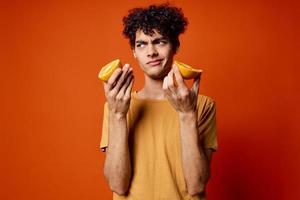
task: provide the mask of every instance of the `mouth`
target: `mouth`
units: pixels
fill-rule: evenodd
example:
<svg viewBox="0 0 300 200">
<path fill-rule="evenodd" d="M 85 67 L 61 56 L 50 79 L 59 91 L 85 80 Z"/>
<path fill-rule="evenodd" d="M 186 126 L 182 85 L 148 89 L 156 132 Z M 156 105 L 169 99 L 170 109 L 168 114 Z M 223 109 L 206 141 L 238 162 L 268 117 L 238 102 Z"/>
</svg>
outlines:
<svg viewBox="0 0 300 200">
<path fill-rule="evenodd" d="M 157 60 L 153 60 L 146 63 L 147 64 L 153 66 L 160 65 L 163 60 L 164 59 L 155 59 Z"/>
</svg>

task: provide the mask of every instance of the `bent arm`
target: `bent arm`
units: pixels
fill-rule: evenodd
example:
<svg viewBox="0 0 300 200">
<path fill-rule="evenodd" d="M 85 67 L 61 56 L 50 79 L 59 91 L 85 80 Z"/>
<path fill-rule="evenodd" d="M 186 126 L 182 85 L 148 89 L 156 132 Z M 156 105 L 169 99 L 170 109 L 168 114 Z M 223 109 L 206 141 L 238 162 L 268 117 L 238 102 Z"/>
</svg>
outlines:
<svg viewBox="0 0 300 200">
<path fill-rule="evenodd" d="M 111 190 L 119 195 L 124 195 L 127 191 L 130 183 L 131 173 L 131 167 L 129 150 L 128 143 L 128 135 L 126 118 L 127 117 L 119 114 L 113 114 L 112 111 L 109 115 L 109 144 L 106 152 L 106 156 L 104 166 L 104 174 L 109 184 Z"/>
<path fill-rule="evenodd" d="M 197 126 L 196 113 L 188 113 L 180 115 L 180 133 L 181 139 L 182 159 L 182 163 L 184 175 L 188 192 L 191 196 L 196 195 L 203 193 L 205 191 L 205 187 L 209 179 L 210 175 L 210 159 L 212 158 L 207 158 L 206 152 L 200 144 L 199 141 L 199 136 Z"/>
<path fill-rule="evenodd" d="M 130 104 L 130 95 L 134 80 L 132 72 L 132 68 L 126 63 L 122 69 L 118 68 L 114 72 L 107 82 L 106 84 L 104 81 L 104 88 L 105 94 L 108 104 L 109 111 L 108 116 L 108 146 L 104 166 L 104 175 L 106 178 L 112 191 L 120 195 L 124 195 L 127 191 L 129 186 L 131 175 L 131 170 L 130 157 L 128 143 L 128 135 L 126 115 L 128 111 Z"/>
</svg>

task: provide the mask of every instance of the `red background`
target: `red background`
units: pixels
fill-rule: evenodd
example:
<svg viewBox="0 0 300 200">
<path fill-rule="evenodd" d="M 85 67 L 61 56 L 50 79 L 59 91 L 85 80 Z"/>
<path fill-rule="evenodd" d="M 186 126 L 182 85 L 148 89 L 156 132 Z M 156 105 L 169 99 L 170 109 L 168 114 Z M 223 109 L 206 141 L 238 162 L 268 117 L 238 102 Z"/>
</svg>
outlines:
<svg viewBox="0 0 300 200">
<path fill-rule="evenodd" d="M 139 89 L 143 83 L 142 73 L 132 55 L 128 43 L 121 34 L 122 28 L 122 18 L 130 8 L 160 1 L 88 1 L 0 1 L 1 29 L 1 130 L 0 199 L 15 200 L 111 199 L 111 194 L 102 174 L 104 154 L 99 151 L 104 98 L 102 83 L 96 78 L 101 66 L 116 58 L 132 64 L 136 79 L 134 89 Z M 204 70 L 199 92 L 212 97 L 217 101 L 217 114 L 219 151 L 214 155 L 212 165 L 212 177 L 208 185 L 209 200 L 300 199 L 299 181 L 300 179 L 299 134 L 299 74 L 299 43 L 296 39 L 299 35 L 299 3 L 290 0 L 258 1 L 249 0 L 191 1 L 175 0 L 170 3 L 182 8 L 190 23 L 187 31 L 181 38 L 181 46 L 177 59 Z"/>
</svg>

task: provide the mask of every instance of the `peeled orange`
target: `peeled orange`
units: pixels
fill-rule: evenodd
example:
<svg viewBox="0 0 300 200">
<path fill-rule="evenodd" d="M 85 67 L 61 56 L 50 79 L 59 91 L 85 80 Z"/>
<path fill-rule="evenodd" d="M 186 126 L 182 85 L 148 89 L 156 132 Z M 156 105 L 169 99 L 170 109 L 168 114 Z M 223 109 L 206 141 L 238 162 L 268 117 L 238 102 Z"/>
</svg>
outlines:
<svg viewBox="0 0 300 200">
<path fill-rule="evenodd" d="M 98 78 L 101 80 L 106 82 L 117 68 L 121 67 L 121 63 L 120 59 L 117 59 L 107 64 L 103 67 L 101 69 L 98 75 Z"/>
<path fill-rule="evenodd" d="M 204 70 L 198 69 L 196 69 L 188 65 L 181 62 L 179 62 L 175 60 L 174 63 L 178 68 L 181 74 L 184 79 L 193 79 L 200 75 L 203 71 Z"/>
</svg>

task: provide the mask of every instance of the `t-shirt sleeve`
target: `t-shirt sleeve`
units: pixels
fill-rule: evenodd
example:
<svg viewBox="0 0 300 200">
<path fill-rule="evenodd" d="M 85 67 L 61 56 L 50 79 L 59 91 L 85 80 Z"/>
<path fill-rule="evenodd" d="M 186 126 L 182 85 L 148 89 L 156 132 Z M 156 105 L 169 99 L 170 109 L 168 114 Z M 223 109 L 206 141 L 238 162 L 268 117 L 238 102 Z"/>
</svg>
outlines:
<svg viewBox="0 0 300 200">
<path fill-rule="evenodd" d="M 102 132 L 101 136 L 100 149 L 104 152 L 105 152 L 107 147 L 108 147 L 108 108 L 107 101 L 104 105 L 104 112 L 103 117 Z"/>
<path fill-rule="evenodd" d="M 202 112 L 198 121 L 198 128 L 202 145 L 205 148 L 209 148 L 215 151 L 219 150 L 218 149 L 217 135 L 216 124 L 216 107 L 215 103 L 212 99 L 208 99 L 205 103 Z"/>
</svg>

